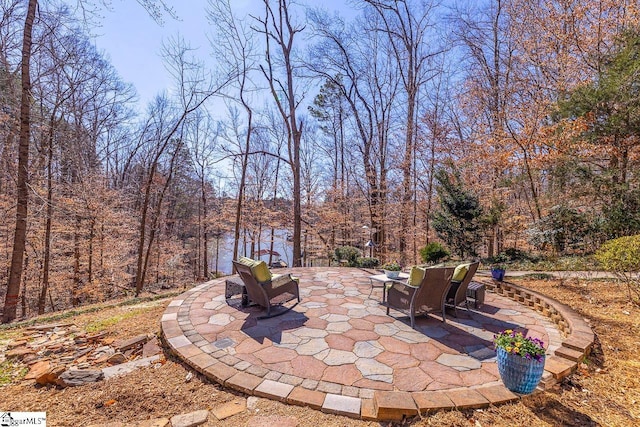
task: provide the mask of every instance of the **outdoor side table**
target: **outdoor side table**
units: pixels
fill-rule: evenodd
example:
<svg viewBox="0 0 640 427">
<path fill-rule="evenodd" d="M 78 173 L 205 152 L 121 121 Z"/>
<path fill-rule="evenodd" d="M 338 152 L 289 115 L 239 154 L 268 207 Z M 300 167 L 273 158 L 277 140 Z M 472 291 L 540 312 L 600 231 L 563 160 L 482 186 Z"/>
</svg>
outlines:
<svg viewBox="0 0 640 427">
<path fill-rule="evenodd" d="M 369 276 L 370 281 L 372 289 L 372 291 L 374 287 L 381 287 L 383 290 L 382 304 L 386 302 L 386 298 L 387 290 L 388 289 L 387 285 L 391 285 L 394 283 L 400 283 L 405 284 L 409 276 L 409 274 L 401 272 L 397 279 L 392 279 L 387 277 L 386 274 L 381 274 Z M 375 284 L 377 281 L 378 285 Z"/>
<path fill-rule="evenodd" d="M 485 296 L 485 285 L 481 283 L 477 282 L 471 282 L 468 287 L 467 292 L 467 298 L 473 301 L 474 305 L 474 308 L 479 308 L 477 307 L 484 304 Z"/>
<path fill-rule="evenodd" d="M 240 296 L 240 302 L 242 307 L 245 307 L 249 305 L 249 299 L 246 288 L 242 279 L 238 276 L 230 276 L 225 281 L 225 297 L 227 304 L 231 305 L 232 301 L 236 300 L 238 295 Z"/>
</svg>

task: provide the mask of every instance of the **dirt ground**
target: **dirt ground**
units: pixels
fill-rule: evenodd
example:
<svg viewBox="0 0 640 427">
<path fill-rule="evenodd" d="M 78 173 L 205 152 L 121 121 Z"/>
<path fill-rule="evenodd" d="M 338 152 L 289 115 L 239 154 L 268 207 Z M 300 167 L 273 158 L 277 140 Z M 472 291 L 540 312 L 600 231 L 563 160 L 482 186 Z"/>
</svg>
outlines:
<svg viewBox="0 0 640 427">
<path fill-rule="evenodd" d="M 514 282 L 545 294 L 569 305 L 589 321 L 597 337 L 596 345 L 589 359 L 585 361 L 577 372 L 549 391 L 525 398 L 516 403 L 479 410 L 441 412 L 407 420 L 398 425 L 425 426 L 631 426 L 640 424 L 640 309 L 628 303 L 625 287 L 610 281 L 564 280 L 535 280 L 519 279 Z M 36 387 L 33 381 L 14 381 L 0 388 L 0 411 L 47 411 L 48 426 L 79 426 L 117 421 L 125 423 L 163 417 L 204 409 L 211 409 L 242 396 L 211 383 L 167 354 L 167 362 L 159 366 L 141 369 L 130 374 L 90 385 L 60 389 L 53 386 Z M 159 333 L 159 319 L 170 299 L 134 306 L 113 307 L 65 319 L 82 328 L 106 330 L 111 337 L 126 338 L 145 333 Z M 223 421 L 218 421 L 211 415 L 206 426 L 226 425 L 239 426 L 255 424 L 257 417 L 281 417 L 300 426 L 386 426 L 394 423 L 365 422 L 259 398 L 254 407 Z M 19 329 L 0 329 L 0 345 L 20 333 Z M 189 382 L 186 378 L 191 371 L 193 377 Z"/>
</svg>

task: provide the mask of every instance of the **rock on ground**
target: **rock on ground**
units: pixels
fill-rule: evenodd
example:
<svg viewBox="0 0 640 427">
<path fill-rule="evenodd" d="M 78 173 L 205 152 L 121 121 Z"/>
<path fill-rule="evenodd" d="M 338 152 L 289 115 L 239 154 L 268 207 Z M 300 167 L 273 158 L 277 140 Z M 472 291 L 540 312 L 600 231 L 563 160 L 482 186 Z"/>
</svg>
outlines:
<svg viewBox="0 0 640 427">
<path fill-rule="evenodd" d="M 176 415 L 171 418 L 171 423 L 172 427 L 193 427 L 206 423 L 209 413 L 206 409 L 193 412 L 184 414 Z"/>
</svg>

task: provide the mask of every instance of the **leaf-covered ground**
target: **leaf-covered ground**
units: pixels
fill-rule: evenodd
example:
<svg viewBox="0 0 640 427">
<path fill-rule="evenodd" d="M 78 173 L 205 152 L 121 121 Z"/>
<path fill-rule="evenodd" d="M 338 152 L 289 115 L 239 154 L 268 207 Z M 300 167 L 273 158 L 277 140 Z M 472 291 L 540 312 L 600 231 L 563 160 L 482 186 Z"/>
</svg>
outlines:
<svg viewBox="0 0 640 427">
<path fill-rule="evenodd" d="M 640 424 L 640 310 L 627 302 L 626 289 L 621 285 L 606 281 L 591 281 L 575 279 L 547 281 L 520 279 L 515 283 L 532 288 L 565 303 L 589 320 L 597 336 L 596 348 L 578 371 L 552 390 L 525 398 L 516 403 L 480 410 L 442 412 L 405 421 L 404 425 L 422 426 L 437 425 L 460 426 L 510 426 L 517 425 L 540 426 L 631 426 Z M 21 381 L 14 379 L 25 372 L 18 366 L 0 365 L 0 375 L 8 384 L 0 387 L 0 411 L 47 411 L 48 426 L 74 426 L 117 421 L 127 423 L 204 409 L 212 409 L 241 396 L 210 383 L 168 355 L 167 362 L 159 366 L 139 370 L 124 376 L 86 386 L 62 389 L 35 386 L 32 381 Z M 158 333 L 161 314 L 168 303 L 168 299 L 135 306 L 111 307 L 64 319 L 90 331 L 106 330 L 113 338 L 126 338 L 145 333 Z M 256 421 L 258 417 L 281 417 L 300 426 L 377 426 L 381 423 L 366 422 L 326 414 L 313 410 L 259 398 L 248 410 L 220 422 L 210 415 L 207 425 L 246 425 Z M 21 334 L 19 329 L 0 330 L 0 344 Z M 190 371 L 194 377 L 187 382 Z"/>
</svg>

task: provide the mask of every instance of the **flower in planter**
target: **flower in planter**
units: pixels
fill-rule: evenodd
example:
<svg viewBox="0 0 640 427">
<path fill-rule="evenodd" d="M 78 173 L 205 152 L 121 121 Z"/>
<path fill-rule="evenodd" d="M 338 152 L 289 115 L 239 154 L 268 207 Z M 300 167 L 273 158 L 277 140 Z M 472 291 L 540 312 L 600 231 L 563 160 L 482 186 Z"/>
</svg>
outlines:
<svg viewBox="0 0 640 427">
<path fill-rule="evenodd" d="M 522 333 L 508 329 L 494 336 L 494 343 L 496 349 L 500 348 L 504 349 L 507 353 L 515 354 L 520 356 L 529 360 L 533 359 L 540 362 L 544 357 L 546 352 L 543 341 L 537 338 L 525 337 Z"/>
<path fill-rule="evenodd" d="M 401 270 L 401 266 L 400 265 L 397 261 L 392 261 L 394 262 L 390 262 L 383 265 L 380 267 L 384 270 L 391 271 L 399 271 Z"/>
</svg>

